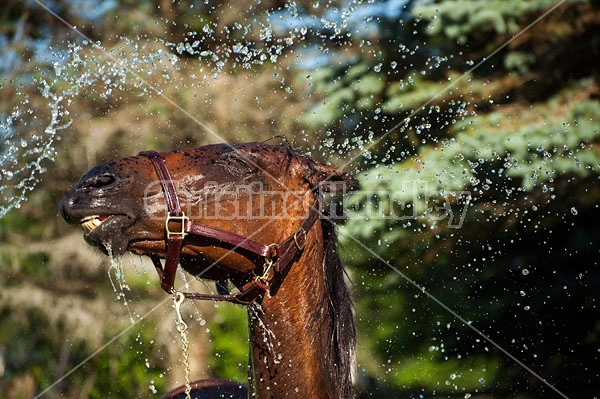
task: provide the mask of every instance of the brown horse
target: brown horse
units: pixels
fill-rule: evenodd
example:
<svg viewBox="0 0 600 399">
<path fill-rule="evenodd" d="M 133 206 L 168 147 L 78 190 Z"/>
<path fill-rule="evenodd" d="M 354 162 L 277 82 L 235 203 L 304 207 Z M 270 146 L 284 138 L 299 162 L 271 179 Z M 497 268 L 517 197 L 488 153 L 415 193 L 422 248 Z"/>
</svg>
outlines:
<svg viewBox="0 0 600 399">
<path fill-rule="evenodd" d="M 239 294 L 199 295 L 204 299 L 221 299 L 248 304 L 251 351 L 249 393 L 252 398 L 354 398 L 351 374 L 355 335 L 351 301 L 337 249 L 337 242 L 332 222 L 320 212 L 320 189 L 331 190 L 356 183 L 350 176 L 282 147 L 256 143 L 228 145 L 212 145 L 189 150 L 159 154 L 150 152 L 105 163 L 91 169 L 69 192 L 61 202 L 61 214 L 69 223 L 82 225 L 85 239 L 105 252 L 120 255 L 127 251 L 152 257 L 159 273 L 163 288 L 173 292 L 173 278 L 178 263 L 192 275 L 221 282 L 228 280 L 239 290 Z M 163 268 L 158 258 L 167 259 Z"/>
</svg>

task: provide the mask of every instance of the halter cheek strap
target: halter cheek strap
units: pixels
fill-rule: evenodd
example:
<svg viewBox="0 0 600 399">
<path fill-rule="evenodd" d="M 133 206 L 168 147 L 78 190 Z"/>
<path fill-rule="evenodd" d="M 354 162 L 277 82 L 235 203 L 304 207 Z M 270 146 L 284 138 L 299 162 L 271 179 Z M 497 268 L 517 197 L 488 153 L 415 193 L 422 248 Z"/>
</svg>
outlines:
<svg viewBox="0 0 600 399">
<path fill-rule="evenodd" d="M 181 210 L 179 200 L 169 172 L 163 159 L 156 151 L 148 151 L 138 154 L 148 157 L 152 162 L 161 182 L 167 206 L 168 212 L 165 224 L 167 235 L 167 254 L 164 271 L 159 258 L 155 256 L 150 256 L 153 262 L 161 279 L 161 285 L 164 290 L 170 293 L 173 291 L 175 277 L 180 255 L 183 247 L 183 240 L 186 234 L 185 223 L 189 220 Z M 182 229 L 178 232 L 172 232 L 169 228 L 170 221 L 180 221 Z"/>
<path fill-rule="evenodd" d="M 168 169 L 162 156 L 155 151 L 145 151 L 138 155 L 147 157 L 151 160 L 161 182 L 168 210 L 165 226 L 167 247 L 165 264 L 164 269 L 159 257 L 154 255 L 150 255 L 161 280 L 161 287 L 168 293 L 174 293 L 174 281 L 185 237 L 191 235 L 209 238 L 233 245 L 234 252 L 240 248 L 265 258 L 265 267 L 262 276 L 256 276 L 236 294 L 215 295 L 194 293 L 183 293 L 189 299 L 196 299 L 226 301 L 247 305 L 264 295 L 268 290 L 268 279 L 271 269 L 285 276 L 297 255 L 302 252 L 305 246 L 308 232 L 319 217 L 320 211 L 320 197 L 316 195 L 314 204 L 310 208 L 308 213 L 296 231 L 280 243 L 267 245 L 228 231 L 194 222 L 182 211 L 174 184 Z M 170 226 L 175 223 L 179 223 L 179 229 L 171 231 Z"/>
</svg>

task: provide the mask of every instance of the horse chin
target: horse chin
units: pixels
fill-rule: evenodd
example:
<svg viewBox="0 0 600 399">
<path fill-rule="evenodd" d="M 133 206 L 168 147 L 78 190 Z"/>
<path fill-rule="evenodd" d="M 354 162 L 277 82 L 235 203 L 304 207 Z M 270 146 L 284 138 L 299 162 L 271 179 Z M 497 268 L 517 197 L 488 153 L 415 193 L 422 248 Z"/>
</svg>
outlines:
<svg viewBox="0 0 600 399">
<path fill-rule="evenodd" d="M 84 238 L 89 244 L 97 247 L 106 254 L 112 256 L 121 256 L 126 252 L 129 244 L 128 236 L 124 230 L 133 225 L 134 220 L 128 216 L 124 215 L 112 215 L 103 220 L 100 225 L 88 232 L 84 233 Z"/>
</svg>

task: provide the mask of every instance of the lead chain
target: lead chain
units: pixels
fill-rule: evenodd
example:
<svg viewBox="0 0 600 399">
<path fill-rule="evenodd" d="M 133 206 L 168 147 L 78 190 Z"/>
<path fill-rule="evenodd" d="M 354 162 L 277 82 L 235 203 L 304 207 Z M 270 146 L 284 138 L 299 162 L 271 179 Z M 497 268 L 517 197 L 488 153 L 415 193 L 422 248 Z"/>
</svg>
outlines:
<svg viewBox="0 0 600 399">
<path fill-rule="evenodd" d="M 188 326 L 183 319 L 181 312 L 181 305 L 185 299 L 185 295 L 181 292 L 174 292 L 174 303 L 177 316 L 176 325 L 177 331 L 180 333 L 182 350 L 184 368 L 185 390 L 185 399 L 191 399 L 190 369 L 189 356 Z"/>
</svg>

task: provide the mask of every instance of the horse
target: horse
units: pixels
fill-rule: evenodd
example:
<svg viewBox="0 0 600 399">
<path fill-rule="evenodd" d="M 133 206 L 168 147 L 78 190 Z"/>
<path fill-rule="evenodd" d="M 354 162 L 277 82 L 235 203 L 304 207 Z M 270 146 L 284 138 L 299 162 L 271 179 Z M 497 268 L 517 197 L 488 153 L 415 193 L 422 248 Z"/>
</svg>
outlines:
<svg viewBox="0 0 600 399">
<path fill-rule="evenodd" d="M 117 256 L 127 252 L 149 256 L 153 261 L 165 292 L 178 295 L 173 283 L 178 265 L 193 276 L 217 282 L 217 294 L 184 293 L 190 299 L 224 300 L 244 305 L 248 310 L 250 351 L 248 389 L 238 396 L 234 391 L 228 397 L 289 398 L 353 398 L 356 394 L 352 381 L 352 372 L 356 335 L 351 297 L 338 251 L 334 224 L 322 209 L 321 192 L 355 187 L 356 181 L 352 176 L 297 153 L 288 147 L 258 143 L 216 144 L 192 149 L 161 153 L 150 151 L 100 164 L 88 171 L 60 202 L 60 213 L 68 223 L 82 226 L 85 240 L 107 254 Z M 192 393 L 202 398 L 202 386 L 215 384 L 197 382 Z M 181 397 L 181 388 L 164 397 Z"/>
</svg>

